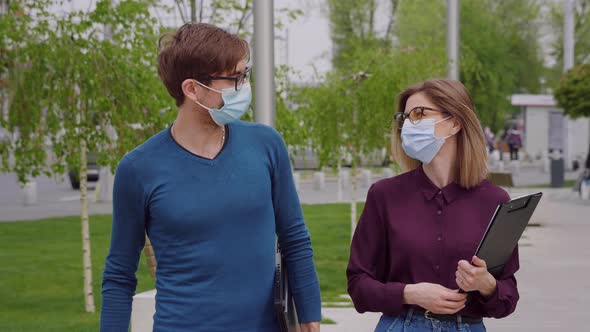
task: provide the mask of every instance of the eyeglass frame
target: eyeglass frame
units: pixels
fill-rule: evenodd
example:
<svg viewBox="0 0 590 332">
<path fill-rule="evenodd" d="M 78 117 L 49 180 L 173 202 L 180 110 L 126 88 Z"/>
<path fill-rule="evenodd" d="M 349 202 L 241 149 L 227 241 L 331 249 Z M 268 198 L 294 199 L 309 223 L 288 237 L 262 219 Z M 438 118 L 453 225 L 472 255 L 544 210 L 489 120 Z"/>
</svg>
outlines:
<svg viewBox="0 0 590 332">
<path fill-rule="evenodd" d="M 243 85 L 247 78 L 249 81 L 249 78 L 251 74 L 252 67 L 250 66 L 245 68 L 244 72 L 241 73 L 235 76 L 206 76 L 205 79 L 210 81 L 215 80 L 227 80 L 234 81 L 234 85 L 235 91 L 239 91 Z M 238 84 L 240 84 L 239 88 L 238 89 Z"/>
<path fill-rule="evenodd" d="M 423 106 L 419 106 L 412 109 L 407 113 L 403 112 L 399 112 L 394 115 L 395 121 L 396 119 L 398 129 L 401 130 L 406 119 L 409 119 L 411 123 L 415 125 L 419 124 L 422 119 L 421 117 L 417 122 L 412 121 L 410 117 L 411 113 L 419 109 L 423 112 L 426 110 L 432 111 L 444 114 L 446 114 L 452 117 L 452 114 L 448 111 L 441 109 L 436 109 L 429 107 Z"/>
</svg>

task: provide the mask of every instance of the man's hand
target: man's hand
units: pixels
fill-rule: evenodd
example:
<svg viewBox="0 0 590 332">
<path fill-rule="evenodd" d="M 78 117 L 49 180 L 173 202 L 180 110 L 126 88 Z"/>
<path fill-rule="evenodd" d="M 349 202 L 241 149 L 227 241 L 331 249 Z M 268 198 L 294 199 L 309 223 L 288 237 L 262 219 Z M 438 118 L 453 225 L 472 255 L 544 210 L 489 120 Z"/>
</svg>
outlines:
<svg viewBox="0 0 590 332">
<path fill-rule="evenodd" d="M 473 291 L 479 291 L 484 297 L 488 298 L 496 292 L 496 279 L 488 272 L 486 262 L 474 256 L 472 260 L 473 265 L 465 260 L 459 261 L 456 273 L 456 282 L 459 287 L 466 292 Z"/>
<path fill-rule="evenodd" d="M 467 294 L 461 294 L 456 290 L 452 290 L 437 284 L 427 283 L 415 284 L 407 285 L 404 290 L 404 301 L 406 304 L 417 305 L 435 314 L 455 314 L 464 308 L 467 296 Z"/>
<path fill-rule="evenodd" d="M 320 322 L 309 322 L 311 323 L 306 323 L 300 324 L 301 330 L 303 332 L 319 332 L 320 330 Z"/>
</svg>

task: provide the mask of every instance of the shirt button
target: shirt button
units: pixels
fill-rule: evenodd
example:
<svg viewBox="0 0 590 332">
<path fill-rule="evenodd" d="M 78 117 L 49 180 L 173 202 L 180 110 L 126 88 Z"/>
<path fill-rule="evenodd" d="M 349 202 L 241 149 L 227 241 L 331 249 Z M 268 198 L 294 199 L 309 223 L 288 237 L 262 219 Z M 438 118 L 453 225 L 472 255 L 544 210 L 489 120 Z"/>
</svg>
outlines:
<svg viewBox="0 0 590 332">
<path fill-rule="evenodd" d="M 436 270 L 439 270 L 440 268 L 439 264 L 438 266 L 437 264 L 435 267 Z"/>
<path fill-rule="evenodd" d="M 438 236 L 437 240 L 440 241 L 442 241 L 442 236 Z"/>
<path fill-rule="evenodd" d="M 442 191 L 440 191 L 439 190 L 438 195 L 442 195 Z"/>
<path fill-rule="evenodd" d="M 438 210 L 437 213 L 439 215 L 443 214 L 442 213 L 442 210 Z"/>
</svg>

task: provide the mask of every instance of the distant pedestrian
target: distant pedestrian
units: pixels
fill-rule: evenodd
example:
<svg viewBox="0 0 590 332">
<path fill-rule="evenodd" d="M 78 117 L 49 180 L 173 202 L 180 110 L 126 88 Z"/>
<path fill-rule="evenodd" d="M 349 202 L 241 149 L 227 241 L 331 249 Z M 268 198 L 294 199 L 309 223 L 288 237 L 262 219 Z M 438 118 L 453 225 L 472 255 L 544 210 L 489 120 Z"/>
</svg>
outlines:
<svg viewBox="0 0 590 332">
<path fill-rule="evenodd" d="M 491 127 L 485 127 L 484 133 L 485 135 L 486 141 L 488 148 L 490 154 L 494 152 L 495 148 L 495 136 L 493 132 L 490 128 Z"/>
<path fill-rule="evenodd" d="M 508 144 L 510 153 L 510 160 L 519 160 L 519 150 L 522 146 L 522 137 L 520 132 L 515 125 L 510 129 L 508 131 L 506 137 L 506 143 Z"/>
</svg>

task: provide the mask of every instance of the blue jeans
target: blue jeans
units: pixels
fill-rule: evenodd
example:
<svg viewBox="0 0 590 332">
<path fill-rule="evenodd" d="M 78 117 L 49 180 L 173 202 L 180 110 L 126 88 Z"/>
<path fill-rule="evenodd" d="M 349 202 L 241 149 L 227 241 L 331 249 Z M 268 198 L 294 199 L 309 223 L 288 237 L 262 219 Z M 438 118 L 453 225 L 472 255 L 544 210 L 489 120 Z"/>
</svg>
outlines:
<svg viewBox="0 0 590 332">
<path fill-rule="evenodd" d="M 374 332 L 485 332 L 486 329 L 483 323 L 473 324 L 467 324 L 457 321 L 443 321 L 431 320 L 419 314 L 414 313 L 413 309 L 410 309 L 406 314 L 394 317 L 383 315 L 377 325 Z"/>
</svg>

